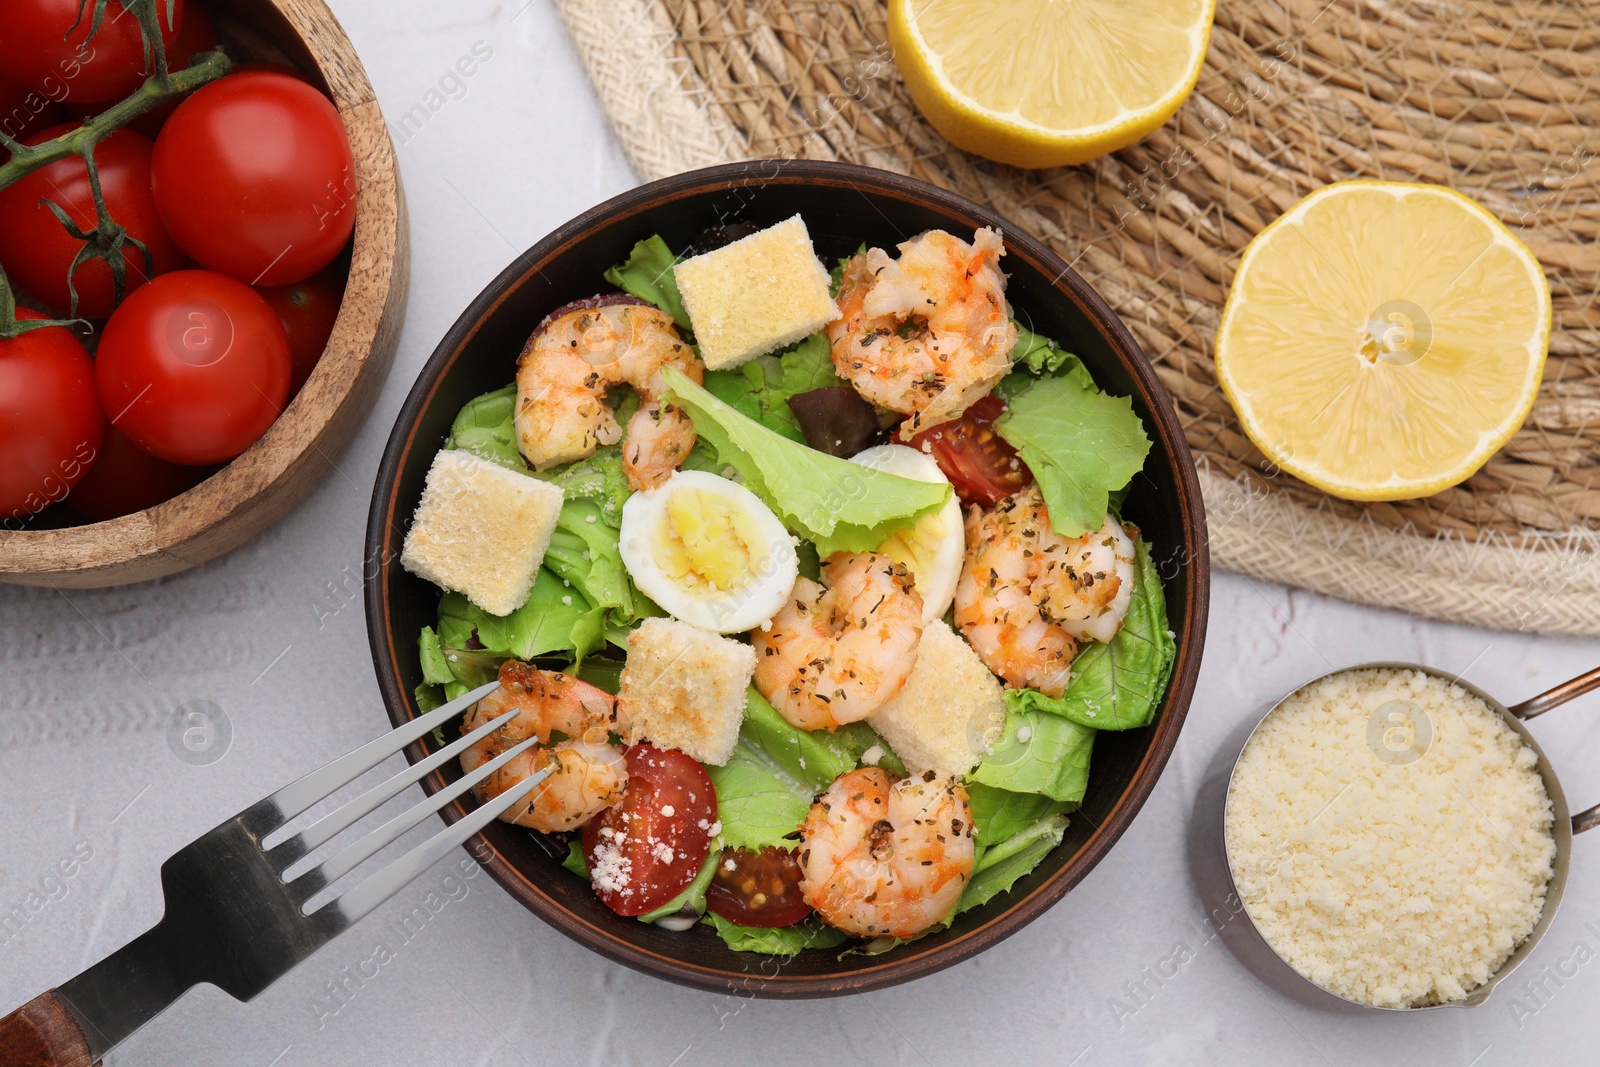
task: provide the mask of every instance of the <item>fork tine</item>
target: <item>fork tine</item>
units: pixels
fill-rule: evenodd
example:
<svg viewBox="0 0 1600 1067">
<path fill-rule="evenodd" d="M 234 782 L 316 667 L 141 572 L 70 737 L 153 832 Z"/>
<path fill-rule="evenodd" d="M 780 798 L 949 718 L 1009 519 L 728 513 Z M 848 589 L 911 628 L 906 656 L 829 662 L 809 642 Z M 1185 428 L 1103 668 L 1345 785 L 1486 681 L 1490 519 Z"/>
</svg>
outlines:
<svg viewBox="0 0 1600 1067">
<path fill-rule="evenodd" d="M 311 869 L 321 873 L 325 884 L 330 884 L 403 834 L 539 742 L 539 738 L 534 736 L 479 767 L 420 803 L 395 816 L 320 865 Z M 541 782 L 545 775 L 541 772 L 536 777 Z"/>
<path fill-rule="evenodd" d="M 506 791 L 453 824 L 442 829 L 404 855 L 396 859 L 333 902 L 348 922 L 356 922 L 393 895 L 512 806 L 526 797 L 550 772 L 553 767 L 547 766 L 518 785 Z"/>
<path fill-rule="evenodd" d="M 285 840 L 268 851 L 270 856 L 291 856 L 298 858 L 318 847 L 361 818 L 489 734 L 507 723 L 519 713 L 514 708 L 493 720 L 486 723 L 421 761 L 397 773 L 318 821 L 299 834 Z"/>
<path fill-rule="evenodd" d="M 264 828 L 263 833 L 296 816 L 415 740 L 459 714 L 498 688 L 499 682 L 495 681 L 479 687 L 429 713 L 407 723 L 306 775 L 241 813 L 259 827 L 269 814 L 276 817 L 276 822 Z"/>
</svg>

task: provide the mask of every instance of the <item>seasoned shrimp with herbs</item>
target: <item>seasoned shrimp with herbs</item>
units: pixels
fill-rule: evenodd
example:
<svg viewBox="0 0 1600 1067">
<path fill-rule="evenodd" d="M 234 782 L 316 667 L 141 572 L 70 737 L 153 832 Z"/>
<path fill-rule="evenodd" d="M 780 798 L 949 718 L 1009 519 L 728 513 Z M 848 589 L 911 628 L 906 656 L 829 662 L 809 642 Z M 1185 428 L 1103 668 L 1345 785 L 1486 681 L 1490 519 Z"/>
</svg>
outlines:
<svg viewBox="0 0 1600 1067">
<path fill-rule="evenodd" d="M 913 669 L 922 632 L 922 600 L 905 565 L 879 553 L 833 555 L 823 567 L 826 588 L 799 577 L 789 600 L 765 628 L 750 633 L 757 656 L 753 685 L 789 723 L 804 729 L 827 729 L 868 718 L 898 692 Z"/>
<path fill-rule="evenodd" d="M 1071 539 L 1054 533 L 1043 499 L 1032 485 L 986 511 L 974 505 L 967 518 L 967 554 L 954 598 L 955 622 L 988 668 L 1012 686 L 1034 688 L 1051 697 L 1061 696 L 1071 678 L 1071 664 L 1082 640 L 1110 641 L 1120 627 L 1130 605 L 1134 583 L 1135 546 L 1123 527 L 1109 514 L 1099 530 Z"/>
<path fill-rule="evenodd" d="M 998 232 L 985 228 L 977 230 L 971 244 L 940 230 L 931 230 L 899 245 L 898 260 L 875 247 L 846 261 L 837 299 L 841 317 L 827 327 L 835 370 L 874 406 L 910 416 L 899 431 L 904 440 L 932 426 L 959 417 L 968 406 L 988 394 L 1012 366 L 1011 354 L 1019 334 L 1005 296 L 1005 277 L 997 265 L 1004 250 Z"/>
<path fill-rule="evenodd" d="M 499 669 L 500 688 L 477 703 L 464 717 L 460 732 L 466 734 L 515 708 L 517 716 L 466 750 L 460 762 L 467 773 L 536 735 L 541 742 L 501 767 L 474 789 L 479 802 L 486 802 L 549 765 L 552 773 L 526 797 L 500 816 L 502 820 L 546 833 L 576 829 L 622 798 L 628 778 L 623 751 L 607 739 L 626 727 L 619 700 L 590 684 L 562 673 L 539 669 L 521 661 L 507 660 Z"/>
<path fill-rule="evenodd" d="M 943 921 L 950 913 L 972 873 L 975 859 L 974 830 L 965 787 L 955 778 L 928 771 L 921 776 L 896 780 L 885 770 L 869 766 L 841 775 L 814 803 L 802 827 L 799 859 L 803 875 L 800 888 L 806 902 L 830 925 L 862 937 L 911 937 Z"/>
<path fill-rule="evenodd" d="M 638 393 L 641 405 L 629 422 L 623 450 L 625 470 L 634 489 L 659 486 L 682 462 L 697 440 L 691 420 L 679 409 L 659 402 L 667 388 L 660 373 L 664 367 L 675 367 L 697 384 L 703 381 L 704 365 L 694 351 L 679 335 L 669 315 L 630 296 L 605 296 L 579 301 L 551 313 L 533 333 L 519 358 L 514 425 L 520 450 L 535 470 L 543 471 L 588 456 L 598 448 L 625 439 L 606 394 L 615 386 L 626 383 Z"/>
</svg>

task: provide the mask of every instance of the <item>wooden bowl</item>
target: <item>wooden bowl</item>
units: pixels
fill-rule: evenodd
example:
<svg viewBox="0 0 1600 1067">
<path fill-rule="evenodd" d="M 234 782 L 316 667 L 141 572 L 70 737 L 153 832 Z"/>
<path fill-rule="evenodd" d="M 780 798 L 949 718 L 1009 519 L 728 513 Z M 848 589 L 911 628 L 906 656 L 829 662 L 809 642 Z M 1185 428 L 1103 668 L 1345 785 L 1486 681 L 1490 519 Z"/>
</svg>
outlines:
<svg viewBox="0 0 1600 1067">
<path fill-rule="evenodd" d="M 790 960 L 733 952 L 704 924 L 679 934 L 613 914 L 533 833 L 498 821 L 469 843 L 469 850 L 516 899 L 564 933 L 613 960 L 686 985 L 746 995 L 788 997 L 836 995 L 903 982 L 954 964 L 1013 934 L 1057 901 L 1108 853 L 1148 796 L 1173 749 L 1194 689 L 1204 636 L 1209 580 L 1203 508 L 1194 465 L 1172 405 L 1129 331 L 1086 282 L 1044 245 L 968 199 L 898 175 L 841 163 L 763 161 L 713 167 L 645 185 L 603 204 L 561 227 L 517 259 L 469 306 L 434 352 L 406 401 L 382 458 L 369 521 L 366 553 L 378 576 L 365 587 L 368 629 L 382 696 L 396 725 L 418 714 L 412 692 L 422 680 L 417 653 L 418 631 L 436 621 L 440 590 L 402 570 L 397 559 L 430 462 L 466 400 L 511 382 L 522 342 L 548 310 L 606 288 L 601 272 L 626 258 L 634 242 L 656 232 L 680 250 L 711 226 L 745 221 L 764 227 L 800 211 L 824 260 L 854 252 L 861 242 L 887 247 L 931 226 L 968 234 L 981 225 L 1004 230 L 1009 296 L 1020 320 L 1076 352 L 1107 391 L 1131 397 L 1155 444 L 1125 503 L 1125 513 L 1153 544 L 1178 648 L 1173 680 L 1152 726 L 1097 737 L 1088 792 L 1059 847 L 1010 891 L 959 917 L 951 928 L 874 956 L 811 949 Z M 431 792 L 460 777 L 453 762 L 424 780 Z M 442 810 L 447 820 L 459 819 L 472 804 L 459 800 Z M 415 762 L 428 750 L 417 744 L 406 753 Z"/>
<path fill-rule="evenodd" d="M 313 77 L 342 114 L 355 163 L 357 211 L 346 290 L 335 326 L 319 363 L 299 393 L 262 438 L 221 470 L 189 491 L 149 509 L 104 522 L 42 529 L 61 516 L 46 514 L 0 526 L 0 582 L 80 588 L 121 585 L 182 571 L 232 550 L 280 518 L 327 475 L 370 411 L 394 354 L 402 323 L 409 268 L 406 212 L 394 152 L 372 88 L 348 38 L 323 0 L 207 0 L 206 6 L 231 57 L 287 61 Z"/>
</svg>

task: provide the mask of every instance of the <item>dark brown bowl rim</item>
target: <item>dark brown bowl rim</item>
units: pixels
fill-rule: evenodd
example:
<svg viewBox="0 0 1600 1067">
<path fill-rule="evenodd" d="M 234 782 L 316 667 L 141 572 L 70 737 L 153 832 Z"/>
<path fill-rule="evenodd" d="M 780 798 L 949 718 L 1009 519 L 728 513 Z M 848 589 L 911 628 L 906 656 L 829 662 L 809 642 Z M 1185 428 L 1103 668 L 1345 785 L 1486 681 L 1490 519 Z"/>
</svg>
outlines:
<svg viewBox="0 0 1600 1067">
<path fill-rule="evenodd" d="M 658 205 L 700 193 L 779 182 L 837 188 L 919 201 L 1004 232 L 1008 253 L 1028 261 L 1066 295 L 1108 343 L 1134 381 L 1154 421 L 1158 445 L 1174 467 L 1184 544 L 1186 609 L 1172 677 L 1150 746 L 1110 814 L 1054 876 L 986 924 L 920 952 L 915 941 L 886 955 L 884 963 L 833 975 L 770 975 L 708 967 L 649 951 L 568 911 L 494 849 L 481 834 L 468 843 L 468 851 L 512 897 L 561 932 L 617 963 L 694 988 L 757 997 L 806 998 L 864 992 L 920 978 L 958 963 L 1010 936 L 1056 903 L 1106 856 L 1143 806 L 1174 749 L 1196 685 L 1204 641 L 1209 592 L 1209 562 L 1203 502 L 1193 459 L 1176 413 L 1155 372 L 1126 326 L 1084 279 L 1040 241 L 969 199 L 906 176 L 852 164 L 826 161 L 768 160 L 725 164 L 681 174 L 636 187 L 585 212 L 550 233 L 517 258 L 469 304 L 430 356 L 402 407 L 380 463 L 367 529 L 366 558 L 375 570 L 366 583 L 364 598 L 370 644 L 381 695 L 396 726 L 413 716 L 413 697 L 401 685 L 398 667 L 403 650 L 414 646 L 414 635 L 397 640 L 389 608 L 387 570 L 398 565 L 398 473 L 421 418 L 462 349 L 515 284 L 599 226 L 623 220 Z M 469 809 L 458 799 L 440 812 L 448 823 L 463 817 Z M 446 785 L 445 779 L 436 771 L 422 782 L 430 795 Z M 427 754 L 418 743 L 405 750 L 413 764 Z"/>
</svg>

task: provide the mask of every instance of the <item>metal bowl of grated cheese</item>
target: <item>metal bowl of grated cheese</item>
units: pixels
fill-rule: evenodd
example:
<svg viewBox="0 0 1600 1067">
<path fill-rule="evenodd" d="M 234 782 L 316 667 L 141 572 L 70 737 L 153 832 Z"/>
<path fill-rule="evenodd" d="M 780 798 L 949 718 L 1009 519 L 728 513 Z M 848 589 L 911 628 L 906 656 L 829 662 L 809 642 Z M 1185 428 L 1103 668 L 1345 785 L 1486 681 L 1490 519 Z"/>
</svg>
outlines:
<svg viewBox="0 0 1600 1067">
<path fill-rule="evenodd" d="M 1243 735 L 1221 748 L 1196 805 L 1191 858 L 1208 911 L 1207 924 L 1259 978 L 1300 1002 L 1347 1012 L 1477 1006 L 1526 958 L 1552 922 L 1567 879 L 1572 836 L 1600 823 L 1600 804 L 1572 817 L 1554 770 L 1523 722 L 1600 686 L 1600 668 L 1510 708 L 1461 679 L 1421 665 L 1385 662 L 1348 667 L 1314 678 L 1277 702 Z"/>
</svg>

